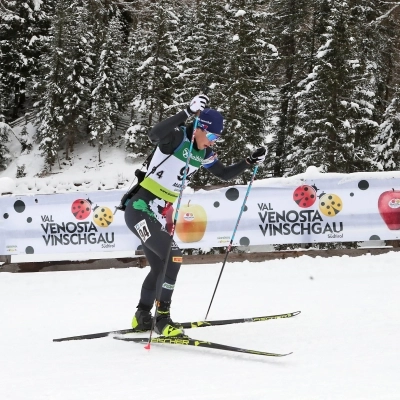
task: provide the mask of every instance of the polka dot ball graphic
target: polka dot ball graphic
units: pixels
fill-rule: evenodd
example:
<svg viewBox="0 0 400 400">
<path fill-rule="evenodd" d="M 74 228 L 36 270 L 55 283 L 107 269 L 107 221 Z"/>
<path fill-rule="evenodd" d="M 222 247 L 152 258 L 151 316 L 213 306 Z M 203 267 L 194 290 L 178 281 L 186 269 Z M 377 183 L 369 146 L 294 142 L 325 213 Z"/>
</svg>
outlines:
<svg viewBox="0 0 400 400">
<path fill-rule="evenodd" d="M 360 180 L 357 185 L 360 190 L 364 191 L 369 189 L 369 182 L 366 180 Z M 354 192 L 350 192 L 350 197 L 354 197 L 355 195 L 355 193 Z"/>
<path fill-rule="evenodd" d="M 236 201 L 239 197 L 239 193 L 238 189 L 234 188 L 229 188 L 225 193 L 226 198 L 231 201 Z"/>
<path fill-rule="evenodd" d="M 365 180 L 360 180 L 358 184 L 358 188 L 361 190 L 367 190 L 369 187 L 369 182 Z"/>
<path fill-rule="evenodd" d="M 28 254 L 34 254 L 34 250 L 32 246 L 27 246 L 25 250 L 25 253 Z"/>
<path fill-rule="evenodd" d="M 26 207 L 24 202 L 21 200 L 17 200 L 14 204 L 14 209 L 17 213 L 21 213 L 24 212 Z"/>
<path fill-rule="evenodd" d="M 371 240 L 380 240 L 380 237 L 377 235 L 373 235 L 368 239 Z"/>
<path fill-rule="evenodd" d="M 250 242 L 249 238 L 245 237 L 242 237 L 239 242 L 241 246 L 247 246 L 251 243 Z"/>
</svg>

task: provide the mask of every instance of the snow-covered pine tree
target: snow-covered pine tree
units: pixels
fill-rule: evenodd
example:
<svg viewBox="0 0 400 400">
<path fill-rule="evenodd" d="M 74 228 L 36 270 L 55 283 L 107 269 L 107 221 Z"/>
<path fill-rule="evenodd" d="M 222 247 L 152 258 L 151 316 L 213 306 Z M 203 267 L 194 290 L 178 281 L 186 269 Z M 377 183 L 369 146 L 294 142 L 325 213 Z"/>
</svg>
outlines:
<svg viewBox="0 0 400 400">
<path fill-rule="evenodd" d="M 94 61 L 95 55 L 93 50 L 94 38 L 88 6 L 88 0 L 74 0 L 70 6 L 69 15 L 74 17 L 65 25 L 63 36 L 68 39 L 65 46 L 68 56 L 69 64 L 64 72 L 66 76 L 63 86 L 62 100 L 63 116 L 63 126 L 65 133 L 63 140 L 63 145 L 65 149 L 65 158 L 69 159 L 69 153 L 73 151 L 75 142 L 81 138 L 82 142 L 87 135 L 84 129 L 84 125 L 87 121 L 87 113 L 88 105 L 91 94 L 91 88 L 94 66 Z"/>
<path fill-rule="evenodd" d="M 169 17 L 167 28 L 169 32 L 168 37 L 168 49 L 166 61 L 169 69 L 165 77 L 169 79 L 166 88 L 166 101 L 171 101 L 165 104 L 168 106 L 163 116 L 172 115 L 180 111 L 186 106 L 193 95 L 199 93 L 200 87 L 193 89 L 193 71 L 190 66 L 188 54 L 192 50 L 188 45 L 187 41 L 188 31 L 188 26 L 192 27 L 194 20 L 194 15 L 193 4 L 190 2 L 182 2 L 178 0 L 171 0 L 167 10 L 167 19 Z"/>
<path fill-rule="evenodd" d="M 243 0 L 230 0 L 220 12 L 225 21 L 217 40 L 213 41 L 212 46 L 207 43 L 207 52 L 204 57 L 215 57 L 219 65 L 214 73 L 220 72 L 216 89 L 210 95 L 216 108 L 220 108 L 225 118 L 224 135 L 224 140 L 217 143 L 216 148 L 220 155 L 220 160 L 228 165 L 238 161 L 246 156 L 254 149 L 265 144 L 266 118 L 268 114 L 267 100 L 270 96 L 271 85 L 265 72 L 268 68 L 268 64 L 277 57 L 276 48 L 272 44 L 264 27 L 265 15 L 261 2 L 250 2 Z M 217 179 L 201 172 L 194 177 L 194 183 L 220 183 Z M 250 170 L 236 179 L 236 183 L 246 183 L 251 173 Z M 260 167 L 259 177 L 263 176 L 263 171 Z M 212 9 L 210 13 L 216 11 Z"/>
<path fill-rule="evenodd" d="M 376 91 L 376 118 L 379 123 L 379 130 L 372 140 L 373 150 L 373 166 L 379 170 L 399 170 L 399 128 L 400 108 L 399 104 L 400 92 L 400 72 L 399 67 L 400 63 L 399 44 L 399 38 L 400 24 L 399 20 L 400 8 L 390 3 L 385 3 L 371 0 L 366 17 L 368 23 L 363 26 L 366 31 L 363 36 L 368 38 L 367 45 L 373 38 L 374 44 L 373 49 L 367 49 L 373 62 Z M 360 12 L 367 9 L 360 6 Z"/>
<path fill-rule="evenodd" d="M 50 6 L 44 7 L 40 2 L 32 0 L 21 0 L 17 1 L 3 0 L 0 9 L 0 98 L 0 113 L 6 116 L 7 120 L 11 120 L 17 118 L 23 109 L 26 98 L 26 90 L 30 83 L 32 77 L 37 73 L 38 61 L 41 51 L 41 43 L 40 38 L 47 30 L 47 22 L 48 18 L 45 12 Z"/>
<path fill-rule="evenodd" d="M 90 123 L 91 143 L 97 146 L 98 150 L 98 161 L 101 161 L 101 150 L 106 140 L 111 141 L 112 137 L 114 124 L 113 119 L 115 120 L 123 108 L 122 99 L 122 94 L 124 90 L 124 83 L 126 71 L 124 46 L 123 45 L 122 25 L 118 17 L 112 17 L 109 24 L 102 46 L 100 48 L 100 55 L 95 70 L 92 94 L 91 93 L 92 100 L 90 112 Z M 118 42 L 118 46 L 114 45 Z"/>
<path fill-rule="evenodd" d="M 3 79 L 4 79 L 4 74 L 2 70 L 0 68 L 0 122 L 4 122 L 6 118 L 7 110 L 7 101 L 8 93 L 6 84 Z M 1 53 L 0 56 L 1 58 Z"/>
<path fill-rule="evenodd" d="M 23 53 L 24 39 L 21 35 L 22 28 L 24 24 L 24 20 L 21 14 L 24 8 L 17 5 L 15 1 L 5 0 L 0 7 L 0 78 L 2 82 L 0 94 L 2 98 L 0 102 L 2 107 L 0 113 L 7 117 L 8 121 L 17 118 L 19 106 L 23 103 L 22 98 L 24 94 L 23 88 L 25 77 L 23 72 L 25 55 Z"/>
<path fill-rule="evenodd" d="M 379 132 L 374 139 L 374 157 L 373 162 L 376 168 L 381 171 L 391 171 L 399 169 L 400 159 L 400 87 L 398 86 L 395 92 L 392 100 L 388 106 L 383 116 L 383 120 Z"/>
<path fill-rule="evenodd" d="M 270 158 L 270 169 L 274 176 L 283 176 L 286 170 L 286 159 L 290 150 L 289 143 L 294 131 L 297 113 L 297 103 L 295 95 L 298 90 L 297 86 L 308 72 L 310 56 L 313 52 L 310 31 L 308 24 L 312 19 L 310 15 L 312 11 L 308 0 L 277 0 L 270 3 L 267 27 L 271 34 L 273 43 L 276 44 L 279 57 L 277 61 L 265 72 L 276 88 L 270 102 L 270 106 L 272 115 L 267 132 L 273 137 L 269 146 Z"/>
<path fill-rule="evenodd" d="M 136 72 L 140 65 L 140 60 L 139 51 L 143 39 L 138 28 L 140 21 L 137 21 L 129 38 L 129 46 L 127 54 L 127 91 L 131 98 L 130 105 L 131 109 L 130 114 L 130 125 L 125 134 L 125 148 L 129 156 L 134 158 L 144 156 L 148 150 L 148 141 L 146 133 L 146 125 L 145 121 L 146 117 L 146 105 L 144 101 L 142 101 L 139 91 L 141 84 L 140 78 Z"/>
<path fill-rule="evenodd" d="M 374 23 L 382 14 L 382 6 L 386 8 L 383 3 L 376 0 L 365 1 L 357 0 L 349 2 L 350 6 L 349 31 L 348 35 L 353 49 L 353 58 L 347 62 L 351 63 L 353 75 L 351 101 L 347 106 L 349 111 L 347 120 L 352 128 L 352 134 L 353 148 L 349 148 L 346 171 L 350 172 L 365 171 L 371 170 L 371 160 L 373 151 L 371 145 L 372 140 L 377 135 L 384 111 L 381 106 L 385 88 L 387 66 L 383 60 L 381 49 L 388 46 L 386 42 L 390 40 L 390 33 L 384 29 L 376 29 Z M 343 100 L 342 104 L 347 105 Z"/>
<path fill-rule="evenodd" d="M 162 119 L 175 113 L 178 109 L 182 109 L 182 104 L 175 100 L 175 93 L 180 93 L 174 84 L 179 73 L 178 63 L 180 59 L 177 42 L 182 39 L 179 34 L 180 17 L 175 6 L 176 0 L 166 0 L 162 3 L 148 1 L 145 5 L 146 8 L 141 10 L 144 16 L 138 23 L 132 35 L 130 52 L 135 55 L 130 57 L 131 64 L 129 68 L 131 72 L 130 81 L 135 83 L 132 93 L 132 126 L 128 131 L 126 137 L 128 149 L 140 156 L 149 152 L 152 146 L 147 139 L 147 132 L 153 125 Z"/>
<path fill-rule="evenodd" d="M 33 148 L 32 139 L 29 135 L 28 133 L 26 123 L 22 128 L 19 135 L 19 140 L 21 144 L 21 154 L 29 154 Z"/>
<path fill-rule="evenodd" d="M 71 7 L 63 2 L 59 2 L 51 21 L 51 26 L 48 41 L 48 52 L 43 55 L 40 60 L 41 68 L 41 79 L 36 82 L 35 87 L 36 91 L 35 96 L 38 99 L 34 105 L 37 111 L 37 138 L 39 142 L 39 148 L 42 153 L 44 164 L 41 174 L 42 176 L 50 172 L 58 157 L 58 151 L 66 134 L 66 129 L 64 117 L 65 112 L 64 107 L 64 89 L 67 85 L 71 62 L 69 42 L 71 39 L 66 33 L 71 32 L 68 26 L 74 17 Z"/>
<path fill-rule="evenodd" d="M 226 30 L 225 22 L 223 16 L 224 9 L 222 3 L 209 0 L 199 0 L 192 5 L 183 9 L 184 15 L 181 21 L 179 31 L 181 38 L 179 42 L 179 50 L 181 58 L 178 64 L 180 72 L 176 86 L 181 92 L 177 94 L 182 101 L 187 103 L 194 95 L 199 93 L 201 89 L 207 85 L 211 85 L 213 88 L 209 93 L 211 100 L 211 105 L 216 108 L 218 104 L 218 85 L 223 79 L 222 73 L 225 60 L 224 45 Z"/>
<path fill-rule="evenodd" d="M 8 86 L 8 80 L 6 70 L 5 58 L 3 52 L 3 45 L 0 45 L 0 122 L 5 122 L 6 118 L 8 114 L 10 100 L 12 96 L 10 90 Z M 5 14 L 5 10 L 0 10 L 1 15 L 0 24 L 0 38 L 2 42 L 3 40 L 5 26 L 4 22 Z"/>
<path fill-rule="evenodd" d="M 185 8 L 179 31 L 181 36 L 179 43 L 179 51 L 181 55 L 181 59 L 178 64 L 180 71 L 174 88 L 178 98 L 182 101 L 181 108 L 185 107 L 191 99 L 206 87 L 210 87 L 208 94 L 210 98 L 209 106 L 216 109 L 223 114 L 227 111 L 223 108 L 225 95 L 224 76 L 225 66 L 229 52 L 229 32 L 225 16 L 224 3 L 210 0 L 199 0 Z M 206 184 L 220 183 L 220 181 L 201 169 L 191 178 L 191 186 L 202 186 Z"/>
<path fill-rule="evenodd" d="M 9 162 L 10 156 L 9 151 L 6 145 L 7 142 L 9 142 L 9 138 L 8 133 L 9 128 L 7 124 L 5 122 L 1 121 L 0 122 L 0 171 L 1 171 L 6 169 Z"/>
<path fill-rule="evenodd" d="M 315 19 L 316 23 L 314 32 L 317 51 L 313 56 L 313 66 L 312 71 L 301 83 L 301 90 L 298 94 L 298 119 L 294 134 L 292 154 L 287 158 L 291 174 L 302 172 L 309 166 L 317 164 L 325 172 L 353 172 L 362 168 L 355 160 L 365 160 L 365 147 L 361 146 L 357 134 L 361 125 L 367 125 L 373 129 L 374 122 L 370 119 L 373 106 L 371 102 L 366 101 L 363 97 L 365 93 L 362 83 L 365 74 L 357 55 L 357 41 L 354 35 L 354 27 L 349 26 L 351 10 L 347 2 L 332 0 L 321 0 L 317 5 Z"/>
</svg>

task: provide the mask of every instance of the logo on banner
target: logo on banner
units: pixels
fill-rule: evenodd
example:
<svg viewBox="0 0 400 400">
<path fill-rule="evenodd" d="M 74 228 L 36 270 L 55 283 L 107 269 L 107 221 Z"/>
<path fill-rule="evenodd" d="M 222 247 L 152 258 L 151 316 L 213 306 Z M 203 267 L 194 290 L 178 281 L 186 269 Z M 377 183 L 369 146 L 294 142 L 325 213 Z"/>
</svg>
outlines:
<svg viewBox="0 0 400 400">
<path fill-rule="evenodd" d="M 71 207 L 71 211 L 75 218 L 79 220 L 83 220 L 87 218 L 91 214 L 92 204 L 90 200 L 88 199 L 77 199 L 72 203 Z"/>
<path fill-rule="evenodd" d="M 16 245 L 7 245 L 6 248 L 6 252 L 9 253 L 14 253 L 18 252 L 18 246 Z"/>
<path fill-rule="evenodd" d="M 100 207 L 96 205 L 92 210 L 92 202 L 88 199 L 77 199 L 72 203 L 71 207 L 71 211 L 74 216 L 77 220 L 84 220 L 89 217 L 93 210 L 93 220 L 96 225 L 103 228 L 108 227 L 113 221 L 113 213 L 108 207 L 102 206 Z"/>
<path fill-rule="evenodd" d="M 80 198 L 72 202 L 71 211 L 73 215 L 78 222 L 74 221 L 67 221 L 57 222 L 53 219 L 53 215 L 41 215 L 42 222 L 41 226 L 45 234 L 42 236 L 46 246 L 54 246 L 61 245 L 65 246 L 72 245 L 100 244 L 102 248 L 110 248 L 115 247 L 114 236 L 114 232 L 99 232 L 98 227 L 107 229 L 113 223 L 113 214 L 109 207 L 103 206 L 98 206 L 92 207 L 92 202 L 88 199 L 82 199 Z M 91 216 L 92 221 L 86 220 Z"/>
<path fill-rule="evenodd" d="M 279 211 L 275 211 L 270 203 L 258 203 L 259 211 L 259 216 L 262 223 L 259 227 L 264 236 L 291 235 L 322 235 L 326 234 L 329 238 L 343 238 L 343 222 L 333 221 L 325 221 L 323 217 L 334 218 L 343 210 L 343 203 L 341 198 L 335 193 L 327 193 L 323 192 L 319 195 L 317 194 L 318 190 L 315 185 L 303 185 L 296 188 L 293 193 L 293 200 L 301 210 L 292 209 Z"/>
<path fill-rule="evenodd" d="M 318 190 L 315 185 L 303 185 L 297 188 L 296 188 L 293 194 L 293 199 L 299 207 L 304 208 L 308 208 L 314 205 L 314 204 L 319 196 L 319 209 L 325 216 L 332 217 L 336 216 L 342 209 L 343 206 L 341 198 L 337 195 L 332 193 L 326 194 L 323 191 L 321 195 L 317 196 L 317 192 Z"/>
</svg>

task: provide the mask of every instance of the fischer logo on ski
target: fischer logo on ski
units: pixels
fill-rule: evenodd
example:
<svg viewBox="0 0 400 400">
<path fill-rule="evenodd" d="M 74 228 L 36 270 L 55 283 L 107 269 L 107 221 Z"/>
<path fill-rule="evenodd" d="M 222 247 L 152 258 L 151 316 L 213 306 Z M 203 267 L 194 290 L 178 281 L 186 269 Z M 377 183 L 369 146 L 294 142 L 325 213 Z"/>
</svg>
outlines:
<svg viewBox="0 0 400 400">
<path fill-rule="evenodd" d="M 283 357 L 292 354 L 292 352 L 288 353 L 276 353 L 254 350 L 231 346 L 213 342 L 197 340 L 187 336 L 175 337 L 168 337 L 161 336 L 157 337 L 153 337 L 150 342 L 152 343 L 161 344 L 174 345 L 185 346 L 202 347 L 211 349 L 257 355 L 263 356 L 276 357 Z M 114 339 L 124 341 L 146 344 L 148 344 L 149 338 L 134 338 L 122 336 L 114 336 Z"/>
</svg>

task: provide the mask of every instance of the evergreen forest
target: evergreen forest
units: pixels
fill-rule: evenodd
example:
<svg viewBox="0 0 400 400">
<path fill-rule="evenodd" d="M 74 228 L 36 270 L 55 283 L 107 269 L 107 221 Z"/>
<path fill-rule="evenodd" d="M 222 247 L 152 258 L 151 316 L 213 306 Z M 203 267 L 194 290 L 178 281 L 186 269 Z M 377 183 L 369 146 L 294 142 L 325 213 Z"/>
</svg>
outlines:
<svg viewBox="0 0 400 400">
<path fill-rule="evenodd" d="M 39 146 L 43 160 L 42 177 L 50 173 L 61 152 L 67 159 L 79 143 L 88 143 L 97 149 L 100 161 L 103 146 L 122 146 L 127 153 L 139 159 L 151 152 L 152 146 L 147 137 L 148 130 L 157 122 L 185 108 L 190 100 L 206 85 L 210 86 L 210 106 L 219 110 L 225 117 L 224 139 L 218 145 L 217 151 L 222 163 L 229 164 L 243 158 L 253 149 L 263 145 L 268 147 L 268 157 L 258 174 L 258 178 L 288 176 L 304 172 L 308 166 L 315 165 L 323 172 L 389 171 L 398 169 L 400 158 L 400 3 L 395 1 L 361 0 L 161 0 L 0 0 L 0 122 L 0 168 L 7 168 L 7 145 L 10 133 L 5 127 L 22 116 L 36 125 L 35 137 L 21 136 L 24 150 L 34 142 Z M 194 185 L 217 184 L 216 179 L 199 171 L 194 178 Z M 236 183 L 247 183 L 250 172 L 237 178 Z"/>
</svg>

